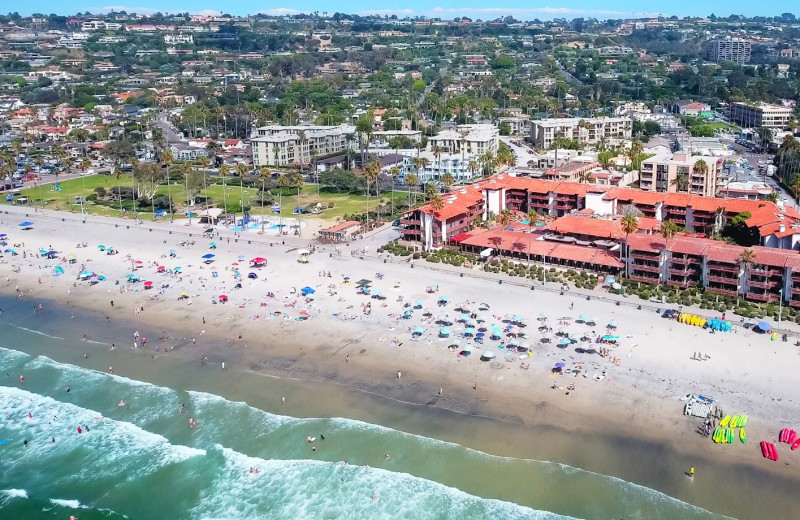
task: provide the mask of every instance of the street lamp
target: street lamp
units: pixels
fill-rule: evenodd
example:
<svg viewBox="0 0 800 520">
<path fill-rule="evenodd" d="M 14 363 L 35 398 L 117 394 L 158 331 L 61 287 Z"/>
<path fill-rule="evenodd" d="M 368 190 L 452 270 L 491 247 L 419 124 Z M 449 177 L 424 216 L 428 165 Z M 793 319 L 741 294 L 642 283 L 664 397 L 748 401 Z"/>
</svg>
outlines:
<svg viewBox="0 0 800 520">
<path fill-rule="evenodd" d="M 779 291 L 779 307 L 778 326 L 780 327 L 781 322 L 782 318 L 782 305 L 783 293 L 783 289 L 782 287 Z"/>
</svg>

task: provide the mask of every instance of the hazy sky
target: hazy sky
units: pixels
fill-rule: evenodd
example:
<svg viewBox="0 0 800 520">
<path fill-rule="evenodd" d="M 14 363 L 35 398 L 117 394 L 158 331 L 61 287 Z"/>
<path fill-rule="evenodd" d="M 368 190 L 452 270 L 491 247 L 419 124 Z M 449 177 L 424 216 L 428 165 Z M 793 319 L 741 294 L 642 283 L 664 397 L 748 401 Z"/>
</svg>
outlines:
<svg viewBox="0 0 800 520">
<path fill-rule="evenodd" d="M 105 5 L 93 0 L 78 0 L 74 2 L 59 0 L 39 0 L 22 4 L 9 5 L 0 11 L 16 10 L 25 16 L 34 12 L 66 14 L 88 11 L 94 13 L 124 10 L 128 12 L 146 13 L 178 11 L 195 13 L 223 11 L 237 16 L 262 12 L 270 14 L 290 14 L 302 12 L 340 12 L 366 14 L 395 14 L 399 17 L 419 15 L 449 19 L 459 16 L 468 16 L 474 19 L 490 19 L 508 15 L 524 20 L 580 17 L 611 18 L 657 15 L 693 15 L 704 16 L 712 13 L 720 15 L 737 14 L 775 16 L 792 9 L 793 2 L 766 0 L 755 2 L 751 0 L 710 0 L 706 1 L 688 0 L 655 1 L 629 0 L 565 0 L 558 2 L 542 2 L 519 0 L 438 0 L 434 2 L 419 0 L 388 1 L 378 3 L 343 0 L 305 0 L 279 1 L 271 5 L 261 1 L 243 0 L 229 3 L 215 0 L 134 0 L 131 4 Z"/>
</svg>

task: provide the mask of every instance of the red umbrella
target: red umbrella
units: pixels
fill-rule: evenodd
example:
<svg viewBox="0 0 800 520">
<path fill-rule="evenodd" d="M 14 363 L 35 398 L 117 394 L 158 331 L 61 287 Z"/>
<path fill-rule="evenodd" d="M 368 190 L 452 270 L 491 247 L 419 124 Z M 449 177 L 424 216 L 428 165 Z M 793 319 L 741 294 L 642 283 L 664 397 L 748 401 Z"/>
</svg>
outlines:
<svg viewBox="0 0 800 520">
<path fill-rule="evenodd" d="M 138 265 L 143 264 L 143 262 L 142 261 L 138 261 L 138 260 L 134 263 Z"/>
<path fill-rule="evenodd" d="M 308 312 L 304 311 L 303 310 L 300 314 L 301 317 L 309 317 L 309 316 Z"/>
<path fill-rule="evenodd" d="M 165 266 L 158 266 L 157 269 L 157 271 L 161 272 L 166 270 Z"/>
<path fill-rule="evenodd" d="M 228 298 L 228 296 L 226 295 L 220 295 L 219 298 L 221 300 L 227 300 Z"/>
<path fill-rule="evenodd" d="M 237 266 L 239 265 L 238 262 L 233 262 L 232 264 L 233 266 Z"/>
<path fill-rule="evenodd" d="M 265 263 L 266 261 L 266 259 L 261 257 L 258 257 L 251 260 L 250 263 Z"/>
<path fill-rule="evenodd" d="M 151 281 L 145 281 L 144 284 L 145 287 L 152 286 L 153 284 L 153 282 Z"/>
</svg>

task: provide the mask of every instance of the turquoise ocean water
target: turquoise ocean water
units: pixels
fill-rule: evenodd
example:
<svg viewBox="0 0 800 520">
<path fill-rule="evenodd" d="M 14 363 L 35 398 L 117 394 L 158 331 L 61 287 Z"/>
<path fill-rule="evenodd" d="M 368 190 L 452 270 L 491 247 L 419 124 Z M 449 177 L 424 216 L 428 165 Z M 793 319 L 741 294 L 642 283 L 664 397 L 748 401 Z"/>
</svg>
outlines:
<svg viewBox="0 0 800 520">
<path fill-rule="evenodd" d="M 720 518 L 710 513 L 644 487 L 556 463 L 491 456 L 453 444 L 349 419 L 301 419 L 276 415 L 208 393 L 181 391 L 74 366 L 5 347 L 0 349 L 0 438 L 6 442 L 0 446 L 0 518 L 67 519 L 72 514 L 84 520 L 130 518 L 209 519 L 213 518 L 328 519 L 348 518 L 436 519 L 691 518 Z M 453 476 L 473 490 L 485 485 L 489 496 L 500 486 L 533 502 L 565 504 L 553 512 L 465 493 L 436 480 L 454 481 Z M 27 341 L 60 341 L 30 332 L 19 331 Z M 552 500 L 553 493 L 561 493 L 575 500 Z M 383 468 L 365 467 L 365 461 L 380 461 Z M 306 441 L 308 436 L 317 437 L 314 453 Z M 189 416 L 196 419 L 197 427 L 189 428 Z M 179 413 L 179 404 L 186 404 L 187 412 Z M 391 460 L 384 460 L 384 453 L 391 452 Z"/>
</svg>

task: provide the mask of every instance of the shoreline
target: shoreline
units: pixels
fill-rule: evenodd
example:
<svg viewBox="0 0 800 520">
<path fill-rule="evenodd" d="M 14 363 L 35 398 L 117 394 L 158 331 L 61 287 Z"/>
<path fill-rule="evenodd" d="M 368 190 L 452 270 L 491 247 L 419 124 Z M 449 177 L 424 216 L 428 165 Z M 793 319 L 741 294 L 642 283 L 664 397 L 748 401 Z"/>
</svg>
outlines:
<svg viewBox="0 0 800 520">
<path fill-rule="evenodd" d="M 205 243 L 178 250 L 177 262 L 186 267 L 187 275 L 163 279 L 171 285 L 164 298 L 152 299 L 149 291 L 119 292 L 112 280 L 124 278 L 129 263 L 122 257 L 105 257 L 94 248 L 74 250 L 93 270 L 107 274 L 109 281 L 93 286 L 74 282 L 76 265 L 60 278 L 49 275 L 55 262 L 18 256 L 8 260 L 24 267 L 19 275 L 0 263 L 0 275 L 10 276 L 0 291 L 13 295 L 16 284 L 26 293 L 19 307 L 20 316 L 30 313 L 30 305 L 46 301 L 45 313 L 68 313 L 62 301 L 94 315 L 97 339 L 103 339 L 104 315 L 111 316 L 113 329 L 142 330 L 148 338 L 147 355 L 163 331 L 174 331 L 175 353 L 160 353 L 155 361 L 168 356 L 193 372 L 201 351 L 214 363 L 226 362 L 226 373 L 251 382 L 254 388 L 270 383 L 312 385 L 324 398 L 308 391 L 310 417 L 340 415 L 447 440 L 488 453 L 561 462 L 650 487 L 716 512 L 756 508 L 745 504 L 736 508 L 698 493 L 698 488 L 713 492 L 712 482 L 686 487 L 682 473 L 690 465 L 698 466 L 698 476 L 723 471 L 741 481 L 730 483 L 729 501 L 777 506 L 789 497 L 774 490 L 798 481 L 793 465 L 764 463 L 758 452 L 758 440 L 775 438 L 780 427 L 791 426 L 800 394 L 783 384 L 798 361 L 793 344 L 740 335 L 707 335 L 698 329 L 669 322 L 652 313 L 596 301 L 580 302 L 569 297 L 476 279 L 463 280 L 454 274 L 346 257 L 329 257 L 324 250 L 313 256 L 310 267 L 296 264 L 293 251 L 306 243 L 293 239 L 285 246 L 246 245 L 242 238 L 215 251 L 219 258 L 263 254 L 270 262 L 257 281 L 245 281 L 239 291 L 212 278 L 198 260 L 206 250 Z M 490 301 L 498 316 L 515 310 L 531 319 L 545 309 L 553 320 L 572 302 L 603 319 L 619 319 L 621 329 L 633 335 L 614 351 L 621 366 L 549 347 L 535 346 L 529 372 L 502 360 L 487 364 L 472 358 L 458 359 L 437 338 L 411 343 L 405 323 L 382 316 L 403 310 L 393 298 L 424 299 L 426 307 L 437 295 L 425 295 L 424 286 L 438 282 L 453 301 Z M 747 412 L 752 416 L 747 447 L 719 446 L 693 432 L 699 420 L 684 418 L 677 397 L 692 392 L 714 395 L 732 413 Z M 113 245 L 146 261 L 143 274 L 157 280 L 150 263 L 164 261 L 161 250 L 174 246 L 165 226 L 163 231 L 96 229 L 91 240 Z M 84 224 L 55 222 L 24 234 L 29 250 L 54 243 L 59 250 L 72 251 Z M 387 292 L 386 312 L 378 301 L 356 296 L 353 287 L 339 283 L 343 275 L 373 278 L 374 269 L 384 271 L 386 280 L 373 282 Z M 315 301 L 288 308 L 291 285 L 316 287 Z M 559 359 L 582 368 L 581 377 L 552 377 L 547 367 Z M 129 356 L 130 340 L 120 341 L 117 349 L 102 356 L 131 358 L 136 366 L 153 363 L 149 355 Z M 697 342 L 714 355 L 711 362 L 686 362 L 687 355 Z M 439 419 L 448 424 L 463 421 L 480 428 L 480 436 L 438 427 Z M 373 302 L 374 314 L 342 322 L 341 314 L 359 314 L 357 303 Z M 772 363 L 786 368 L 781 374 L 755 366 L 765 355 L 774 356 Z M 231 297 L 231 304 L 210 304 L 220 282 Z M 274 395 L 273 400 L 256 399 L 259 408 L 281 414 L 281 404 Z M 258 302 L 266 289 L 277 294 L 262 311 Z M 181 289 L 191 293 L 192 306 L 173 298 Z M 317 278 L 320 267 L 337 273 L 333 279 Z M 311 319 L 299 323 L 295 318 L 301 310 L 308 310 Z M 623 460 L 633 451 L 645 467 Z M 492 439 L 500 431 L 520 442 Z M 763 494 L 758 499 L 743 491 L 754 486 Z M 304 410 L 294 404 L 288 412 L 301 417 Z M 577 391 L 564 392 L 568 382 L 577 382 Z M 389 347 L 392 336 L 400 337 L 401 346 Z M 8 320 L 12 297 L 0 319 Z M 591 378 L 602 371 L 606 376 L 601 383 Z M 340 402 L 332 402 L 328 394 L 341 394 Z M 242 390 L 250 403 L 255 392 Z M 778 396 L 767 402 L 757 394 Z M 136 306 L 146 307 L 142 314 L 133 314 Z M 86 343 L 101 352 L 108 347 Z M 290 318 L 268 316 L 279 311 Z M 220 259 L 218 269 L 229 279 Z M 395 283 L 403 290 L 390 293 Z M 604 448 L 593 452 L 592 442 Z M 751 408 L 764 401 L 763 410 Z M 556 381 L 561 390 L 549 388 Z"/>
<path fill-rule="evenodd" d="M 571 421 L 509 417 L 493 412 L 495 407 L 486 402 L 498 396 L 491 395 L 475 400 L 465 398 L 465 404 L 486 414 L 451 409 L 424 401 L 429 391 L 415 383 L 413 388 L 401 391 L 398 397 L 363 388 L 351 378 L 332 377 L 328 374 L 289 372 L 276 374 L 261 370 L 227 368 L 227 372 L 237 374 L 235 383 L 223 382 L 227 374 L 211 365 L 200 368 L 193 349 L 199 346 L 190 343 L 153 359 L 140 349 L 125 348 L 111 352 L 106 341 L 86 343 L 89 358 L 84 360 L 79 352 L 38 352 L 59 361 L 101 371 L 109 360 L 125 363 L 114 368 L 114 374 L 173 388 L 215 393 L 230 401 L 243 402 L 271 413 L 303 418 L 342 417 L 385 426 L 405 433 L 438 439 L 494 456 L 567 465 L 593 474 L 610 476 L 634 485 L 645 486 L 708 511 L 737 518 L 752 518 L 759 509 L 784 503 L 788 512 L 797 480 L 788 475 L 768 471 L 748 463 L 736 463 L 690 448 L 684 450 L 660 437 L 644 436 L 640 430 L 634 437 L 624 428 L 597 423 L 598 416 L 569 416 Z M 728 493 L 717 489 L 713 483 L 705 482 L 700 493 L 685 485 L 688 480 L 680 471 L 686 464 L 696 464 L 706 474 L 737 475 L 751 485 L 763 486 L 768 480 L 770 491 L 756 500 L 751 497 L 737 497 L 734 483 Z M 189 368 L 193 371 L 202 370 L 202 378 L 174 380 L 173 368 Z M 706 504 L 701 500 L 703 493 L 714 491 L 725 497 L 722 503 L 729 504 L 730 510 L 718 510 L 719 500 Z M 574 449 L 575 436 L 590 435 L 598 450 Z M 269 380 L 281 389 L 268 396 L 261 395 L 264 386 L 251 381 L 250 377 Z M 81 314 L 93 314 L 92 321 L 103 322 L 102 313 L 82 308 Z M 111 326 L 114 332 L 137 325 L 133 320 Z M 655 466 L 675 474 L 667 478 L 651 473 Z M 592 431 L 584 430 L 580 425 L 587 421 L 597 424 Z M 513 497 L 492 497 L 534 507 Z M 289 396 L 288 405 L 281 405 L 278 395 L 282 392 Z M 468 422 L 460 432 L 448 426 Z M 38 348 L 15 348 L 36 355 Z M 5 322 L 10 306 L 5 302 L 3 316 Z M 323 402 L 313 398 L 321 393 L 327 397 Z M 151 371 L 160 361 L 168 366 Z M 637 460 L 624 462 L 633 452 Z M 468 493 L 480 495 L 477 489 L 466 489 Z M 608 457 L 620 457 L 617 463 L 610 462 Z M 61 321 L 69 319 L 65 308 Z M 52 310 L 62 307 L 52 301 Z M 225 356 L 235 363 L 240 358 Z"/>
</svg>

